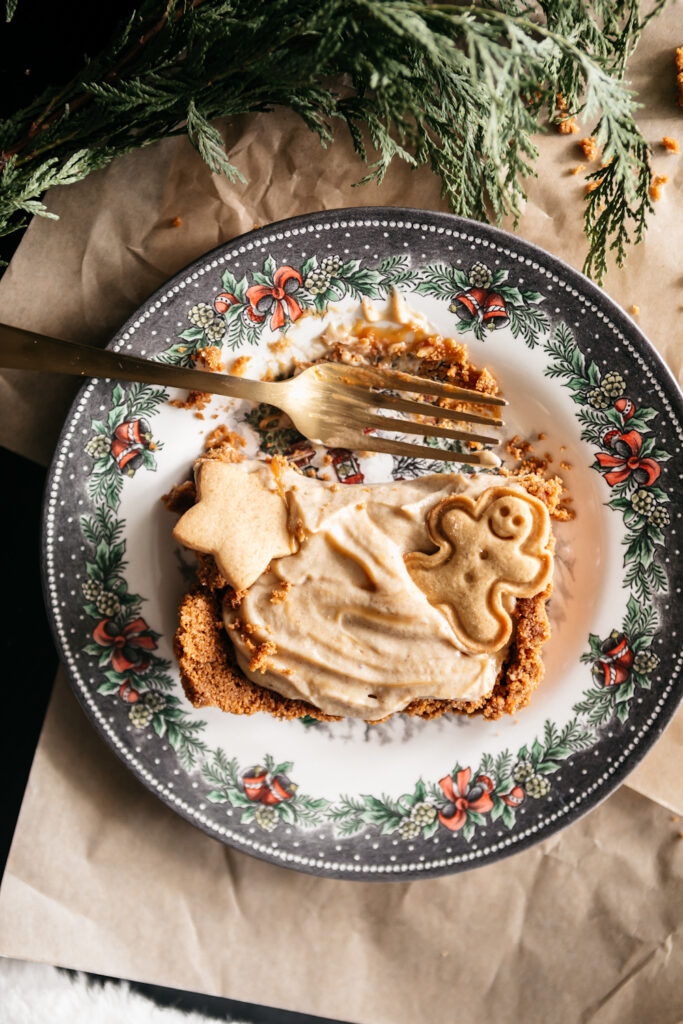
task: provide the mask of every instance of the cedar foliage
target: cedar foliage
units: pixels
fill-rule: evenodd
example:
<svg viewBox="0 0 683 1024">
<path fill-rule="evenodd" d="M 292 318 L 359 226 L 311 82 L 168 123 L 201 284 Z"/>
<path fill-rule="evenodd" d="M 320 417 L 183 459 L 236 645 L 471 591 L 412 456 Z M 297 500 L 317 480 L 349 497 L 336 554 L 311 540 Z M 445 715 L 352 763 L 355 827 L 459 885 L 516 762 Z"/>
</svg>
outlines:
<svg viewBox="0 0 683 1024">
<path fill-rule="evenodd" d="M 508 214 L 517 220 L 538 152 L 532 136 L 558 115 L 558 94 L 570 114 L 581 113 L 599 142 L 605 166 L 590 176 L 599 184 L 586 198 L 585 229 L 589 245 L 584 270 L 601 281 L 611 250 L 621 266 L 630 243 L 641 240 L 651 206 L 649 149 L 635 122 L 636 99 L 624 81 L 625 65 L 646 24 L 667 1 L 642 4 L 637 0 L 492 0 L 470 5 L 400 0 L 144 0 L 102 51 L 88 58 L 72 81 L 51 86 L 25 108 L 0 121 L 0 235 L 24 228 L 33 215 L 53 217 L 40 198 L 48 188 L 77 181 L 124 152 L 185 132 L 210 168 L 236 182 L 244 178 L 225 150 L 215 119 L 284 106 L 292 109 L 327 147 L 344 124 L 368 170 L 362 181 L 381 181 L 392 160 L 402 159 L 412 166 L 427 164 L 441 178 L 443 194 L 456 214 L 497 223 Z M 18 0 L 6 0 L 6 18 L 10 20 Z"/>
</svg>

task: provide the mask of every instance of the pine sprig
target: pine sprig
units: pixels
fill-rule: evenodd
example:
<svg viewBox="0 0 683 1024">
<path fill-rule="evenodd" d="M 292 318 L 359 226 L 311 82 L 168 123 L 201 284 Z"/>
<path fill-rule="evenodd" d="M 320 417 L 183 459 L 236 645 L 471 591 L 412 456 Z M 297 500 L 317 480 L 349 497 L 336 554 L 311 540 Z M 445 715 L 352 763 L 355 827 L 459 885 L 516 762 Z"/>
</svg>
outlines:
<svg viewBox="0 0 683 1024">
<path fill-rule="evenodd" d="M 656 0 L 643 15 L 640 0 L 500 0 L 464 6 L 411 0 L 145 0 L 100 53 L 89 59 L 73 81 L 50 88 L 28 106 L 0 122 L 0 234 L 25 227 L 31 215 L 53 216 L 40 199 L 47 188 L 76 181 L 123 153 L 185 131 L 211 169 L 235 182 L 244 178 L 227 153 L 214 119 L 289 106 L 327 146 L 339 122 L 345 123 L 358 153 L 369 165 L 365 180 L 381 181 L 394 159 L 431 167 L 441 178 L 443 194 L 457 214 L 498 222 L 505 216 L 519 217 L 525 197 L 524 179 L 533 174 L 538 152 L 533 138 L 561 92 L 568 109 L 597 121 L 596 134 L 607 164 L 598 174 L 599 186 L 588 196 L 584 220 L 590 248 L 584 269 L 601 279 L 611 250 L 620 266 L 630 243 L 641 239 L 651 208 L 649 150 L 634 121 L 635 98 L 623 82 L 625 63 L 649 19 L 667 2 Z M 17 5 L 9 0 L 7 17 Z"/>
</svg>

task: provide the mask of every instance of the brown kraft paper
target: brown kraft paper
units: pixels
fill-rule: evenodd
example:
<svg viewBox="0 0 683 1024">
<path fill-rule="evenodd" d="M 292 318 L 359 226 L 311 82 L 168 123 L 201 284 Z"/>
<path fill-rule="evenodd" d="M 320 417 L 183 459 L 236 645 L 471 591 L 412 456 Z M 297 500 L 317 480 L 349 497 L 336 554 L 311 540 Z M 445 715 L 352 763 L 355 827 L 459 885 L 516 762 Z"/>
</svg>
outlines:
<svg viewBox="0 0 683 1024">
<path fill-rule="evenodd" d="M 683 810 L 683 719 L 680 715 L 621 790 L 586 817 L 533 849 L 464 875 L 408 883 L 372 884 L 314 878 L 266 864 L 234 852 L 188 825 L 143 788 L 96 736 L 60 674 L 48 710 L 0 893 L 0 953 L 370 1024 L 431 1022 L 676 1022 L 683 1017 L 680 985 L 682 826 L 673 812 Z M 238 187 L 210 173 L 184 138 L 174 139 L 122 158 L 77 185 L 49 193 L 48 206 L 62 218 L 57 223 L 34 220 L 0 284 L 0 320 L 44 333 L 101 345 L 149 293 L 192 259 L 253 226 L 311 211 L 354 205 L 387 205 L 445 209 L 435 176 L 396 164 L 381 186 L 350 187 L 364 172 L 344 135 L 326 152 L 290 112 L 238 118 L 224 127 L 231 157 L 249 181 Z M 654 170 L 669 176 L 644 244 L 631 252 L 626 270 L 609 274 L 605 290 L 628 311 L 639 306 L 638 322 L 680 381 L 683 375 L 679 250 L 683 229 L 683 163 L 657 143 L 666 134 L 683 140 L 683 121 L 675 100 L 673 47 L 681 42 L 681 5 L 675 4 L 648 28 L 630 71 L 644 107 L 639 123 L 654 147 Z M 540 139 L 541 158 L 518 233 L 579 268 L 586 251 L 581 225 L 584 177 L 570 173 L 584 158 L 574 137 L 551 133 Z M 47 464 L 77 381 L 6 372 L 0 376 L 0 443 Z"/>
</svg>

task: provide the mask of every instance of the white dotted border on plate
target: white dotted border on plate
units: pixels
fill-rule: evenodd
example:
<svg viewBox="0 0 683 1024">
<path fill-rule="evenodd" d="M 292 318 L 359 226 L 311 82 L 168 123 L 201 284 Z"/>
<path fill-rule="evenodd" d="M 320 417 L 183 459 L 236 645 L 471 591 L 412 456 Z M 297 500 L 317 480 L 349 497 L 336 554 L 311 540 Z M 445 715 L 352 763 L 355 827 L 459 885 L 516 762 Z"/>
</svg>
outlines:
<svg viewBox="0 0 683 1024">
<path fill-rule="evenodd" d="M 276 861 L 325 872 L 357 874 L 400 874 L 441 870 L 504 851 L 556 823 L 584 802 L 616 773 L 656 722 L 683 664 L 683 650 L 679 656 L 670 679 L 645 723 L 620 754 L 596 780 L 561 808 L 527 828 L 486 846 L 472 848 L 457 855 L 411 863 L 362 864 L 304 856 L 250 838 L 219 824 L 174 793 L 139 761 L 115 731 L 96 703 L 71 653 L 58 602 L 54 549 L 55 515 L 58 488 L 70 453 L 69 449 L 76 427 L 96 384 L 92 381 L 86 387 L 55 457 L 52 483 L 46 511 L 46 572 L 56 630 L 67 666 L 93 716 L 122 758 L 132 766 L 143 780 L 170 805 L 175 807 L 209 831 L 230 842 Z M 531 267 L 576 298 L 605 323 L 642 369 L 665 409 L 679 439 L 683 442 L 683 430 L 665 393 L 639 352 L 605 313 L 570 284 L 535 260 L 483 238 L 443 226 L 400 220 L 341 218 L 333 221 L 283 229 L 245 243 L 197 268 L 147 307 L 112 347 L 116 351 L 132 348 L 130 341 L 136 330 L 171 298 L 208 272 L 252 250 L 260 250 L 287 238 L 344 228 L 371 227 L 418 231 L 460 239 L 491 250 Z"/>
</svg>

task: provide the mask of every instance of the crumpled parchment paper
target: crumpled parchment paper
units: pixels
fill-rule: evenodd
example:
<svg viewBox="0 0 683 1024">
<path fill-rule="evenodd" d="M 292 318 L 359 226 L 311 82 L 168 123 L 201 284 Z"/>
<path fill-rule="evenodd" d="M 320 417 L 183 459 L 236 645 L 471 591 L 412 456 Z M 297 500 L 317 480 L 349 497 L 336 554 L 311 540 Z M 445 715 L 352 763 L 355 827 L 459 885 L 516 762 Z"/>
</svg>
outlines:
<svg viewBox="0 0 683 1024">
<path fill-rule="evenodd" d="M 467 874 L 435 880 L 377 885 L 318 879 L 262 863 L 226 848 L 187 824 L 145 790 L 95 735 L 60 674 L 48 711 L 0 893 L 0 953 L 370 1024 L 432 1022 L 672 1022 L 682 1019 L 681 825 L 672 811 L 683 810 L 683 719 L 680 715 L 623 788 L 587 817 L 533 849 Z M 194 258 L 251 227 L 305 212 L 351 205 L 389 205 L 444 209 L 435 176 L 395 165 L 382 186 L 350 187 L 364 172 L 343 135 L 327 152 L 287 111 L 237 119 L 224 127 L 232 158 L 250 182 L 237 187 L 210 173 L 185 139 L 174 139 L 127 156 L 75 186 L 51 192 L 47 200 L 60 222 L 33 221 L 0 285 L 0 320 L 40 332 L 99 345 L 161 282 Z M 680 381 L 683 375 L 681 244 L 683 236 L 683 159 L 655 145 L 654 169 L 669 176 L 644 244 L 631 253 L 626 271 L 610 273 L 605 289 L 627 310 L 639 306 L 638 321 Z M 586 250 L 581 228 L 583 177 L 570 172 L 584 160 L 575 137 L 550 133 L 540 140 L 541 160 L 518 233 L 580 268 Z M 47 463 L 78 382 L 6 372 L 0 376 L 0 444 Z M 630 69 L 642 97 L 642 131 L 654 144 L 667 134 L 683 140 L 683 119 L 676 103 L 672 49 L 683 41 L 680 3 L 649 27 Z"/>
</svg>

